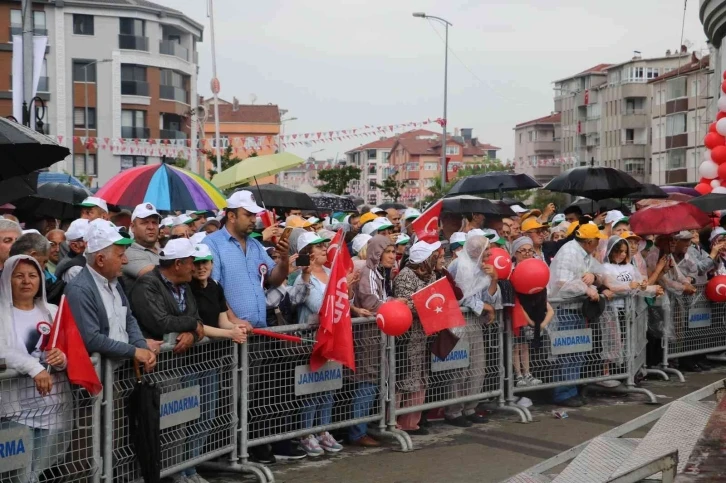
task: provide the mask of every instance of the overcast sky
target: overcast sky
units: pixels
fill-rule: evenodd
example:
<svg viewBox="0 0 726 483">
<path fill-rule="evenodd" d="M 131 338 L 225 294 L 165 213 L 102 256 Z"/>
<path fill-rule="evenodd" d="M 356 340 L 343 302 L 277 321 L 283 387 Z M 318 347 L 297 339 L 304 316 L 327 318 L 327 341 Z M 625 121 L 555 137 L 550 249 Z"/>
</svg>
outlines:
<svg viewBox="0 0 726 483">
<path fill-rule="evenodd" d="M 549 114 L 553 108 L 552 81 L 576 73 L 597 64 L 627 61 L 637 49 L 646 57 L 658 56 L 680 45 L 684 0 L 266 0 L 261 2 L 214 0 L 215 12 L 218 74 L 223 98 L 237 96 L 241 103 L 275 103 L 299 119 L 286 124 L 286 134 L 347 129 L 368 125 L 387 125 L 443 116 L 443 26 L 410 15 L 418 10 L 450 20 L 449 47 L 457 57 L 449 55 L 448 129 L 471 127 L 479 140 L 501 147 L 501 159 L 514 157 L 514 124 Z M 211 47 L 206 0 L 154 0 L 180 10 L 205 26 L 204 41 L 199 47 L 200 73 L 198 83 L 199 94 L 210 95 Z M 706 50 L 705 36 L 698 17 L 698 1 L 691 0 L 686 11 L 684 36 L 696 50 Z M 315 158 L 331 158 L 370 140 L 358 140 L 328 144 Z M 321 146 L 289 148 L 305 158 Z"/>
</svg>

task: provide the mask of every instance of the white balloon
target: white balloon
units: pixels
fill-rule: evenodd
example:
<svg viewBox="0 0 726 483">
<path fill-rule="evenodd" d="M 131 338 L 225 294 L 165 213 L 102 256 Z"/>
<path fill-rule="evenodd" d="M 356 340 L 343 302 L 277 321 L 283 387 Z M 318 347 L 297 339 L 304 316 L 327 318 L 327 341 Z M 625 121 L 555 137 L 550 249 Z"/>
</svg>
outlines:
<svg viewBox="0 0 726 483">
<path fill-rule="evenodd" d="M 713 189 L 712 192 L 712 193 L 721 194 L 726 194 L 726 187 L 719 186 L 719 187 Z"/>
<path fill-rule="evenodd" d="M 722 118 L 716 122 L 716 131 L 723 136 L 724 135 L 726 134 L 726 118 Z"/>
<path fill-rule="evenodd" d="M 710 184 L 711 184 L 712 188 L 717 188 L 721 186 L 721 181 L 717 179 L 713 179 L 715 180 L 712 180 Z"/>
<path fill-rule="evenodd" d="M 719 97 L 718 102 L 718 107 L 719 111 L 724 112 L 726 112 L 726 95 L 723 94 Z"/>
<path fill-rule="evenodd" d="M 718 166 L 714 161 L 708 160 L 702 163 L 699 168 L 699 173 L 701 177 L 709 179 L 713 179 L 717 178 L 718 174 Z"/>
</svg>

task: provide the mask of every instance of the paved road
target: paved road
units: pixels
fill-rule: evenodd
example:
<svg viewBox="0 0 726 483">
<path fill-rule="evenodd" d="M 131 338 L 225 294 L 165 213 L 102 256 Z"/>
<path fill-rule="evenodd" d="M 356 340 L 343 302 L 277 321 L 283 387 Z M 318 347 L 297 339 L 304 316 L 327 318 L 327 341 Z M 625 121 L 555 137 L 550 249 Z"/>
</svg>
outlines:
<svg viewBox="0 0 726 483">
<path fill-rule="evenodd" d="M 355 449 L 347 447 L 341 454 L 293 463 L 278 463 L 271 466 L 278 483 L 376 483 L 380 483 L 497 482 L 653 409 L 639 396 L 621 397 L 600 395 L 591 399 L 589 405 L 577 410 L 568 410 L 569 418 L 561 420 L 553 418 L 550 412 L 556 407 L 535 401 L 535 406 L 531 408 L 535 421 L 530 424 L 520 424 L 509 413 L 493 413 L 489 424 L 467 429 L 459 429 L 440 423 L 434 423 L 431 435 L 413 437 L 417 450 L 409 453 L 392 451 L 393 446 L 380 449 Z M 721 367 L 706 373 L 687 375 L 687 383 L 654 381 L 646 381 L 643 385 L 658 395 L 661 402 L 666 403 L 726 376 L 726 367 Z M 203 473 L 210 483 L 225 483 L 250 480 L 240 475 Z"/>
</svg>

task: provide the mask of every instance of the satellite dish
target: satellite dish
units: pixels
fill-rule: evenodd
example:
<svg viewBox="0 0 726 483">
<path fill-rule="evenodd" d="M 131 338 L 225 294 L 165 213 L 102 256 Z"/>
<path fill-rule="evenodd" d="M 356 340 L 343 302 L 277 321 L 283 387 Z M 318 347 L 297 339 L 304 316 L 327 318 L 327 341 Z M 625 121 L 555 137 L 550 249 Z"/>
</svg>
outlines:
<svg viewBox="0 0 726 483">
<path fill-rule="evenodd" d="M 250 97 L 250 104 L 254 105 L 256 102 L 258 98 L 256 95 L 257 94 L 251 94 Z"/>
</svg>

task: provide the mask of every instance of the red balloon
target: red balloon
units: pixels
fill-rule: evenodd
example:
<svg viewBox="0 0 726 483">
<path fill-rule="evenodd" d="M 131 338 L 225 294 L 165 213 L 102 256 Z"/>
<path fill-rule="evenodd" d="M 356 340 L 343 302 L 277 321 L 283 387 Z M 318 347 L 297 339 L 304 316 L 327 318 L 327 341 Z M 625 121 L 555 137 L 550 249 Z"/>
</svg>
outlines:
<svg viewBox="0 0 726 483">
<path fill-rule="evenodd" d="M 725 80 L 726 80 L 726 70 L 725 70 L 722 75 Z"/>
<path fill-rule="evenodd" d="M 713 278 L 707 283 L 705 291 L 706 296 L 710 301 L 718 303 L 722 303 L 726 302 L 726 275 L 720 275 Z"/>
<path fill-rule="evenodd" d="M 549 268 L 544 261 L 537 259 L 529 259 L 517 264 L 510 278 L 512 284 L 515 292 L 523 294 L 535 294 L 545 290 L 550 278 Z"/>
<path fill-rule="evenodd" d="M 406 332 L 411 327 L 413 318 L 412 313 L 407 304 L 397 300 L 390 300 L 381 305 L 376 316 L 376 322 L 380 330 L 386 334 L 392 336 L 400 336 Z"/>
<path fill-rule="evenodd" d="M 708 148 L 712 150 L 718 147 L 724 146 L 726 139 L 718 133 L 713 132 L 709 132 L 704 138 L 704 143 Z"/>
<path fill-rule="evenodd" d="M 718 112 L 716 116 L 716 120 L 719 120 L 725 117 L 726 117 L 726 112 Z"/>
<path fill-rule="evenodd" d="M 712 132 L 717 133 L 716 127 L 716 123 L 714 122 L 709 125 L 709 132 Z"/>
<path fill-rule="evenodd" d="M 711 150 L 711 157 L 714 162 L 720 165 L 726 161 L 726 146 L 722 145 L 718 146 Z M 712 132 L 708 135 L 713 134 Z"/>
<path fill-rule="evenodd" d="M 722 83 L 721 88 L 722 92 L 726 93 L 726 81 L 725 79 Z"/>
<path fill-rule="evenodd" d="M 724 180 L 722 179 L 726 179 L 726 163 L 722 164 L 720 164 L 718 170 L 718 178 Z"/>
<path fill-rule="evenodd" d="M 501 248 L 492 248 L 490 251 L 491 254 L 488 263 L 493 265 L 499 279 L 504 280 L 509 279 L 512 271 L 512 265 L 513 265 L 511 257 L 507 251 Z"/>
<path fill-rule="evenodd" d="M 699 183 L 704 184 L 709 184 L 709 186 L 712 180 L 712 179 L 701 177 L 699 181 Z"/>
<path fill-rule="evenodd" d="M 711 185 L 706 183 L 700 183 L 696 185 L 694 189 L 702 195 L 705 195 L 711 193 L 712 189 L 713 189 Z M 720 171 L 720 166 L 719 169 Z"/>
</svg>

